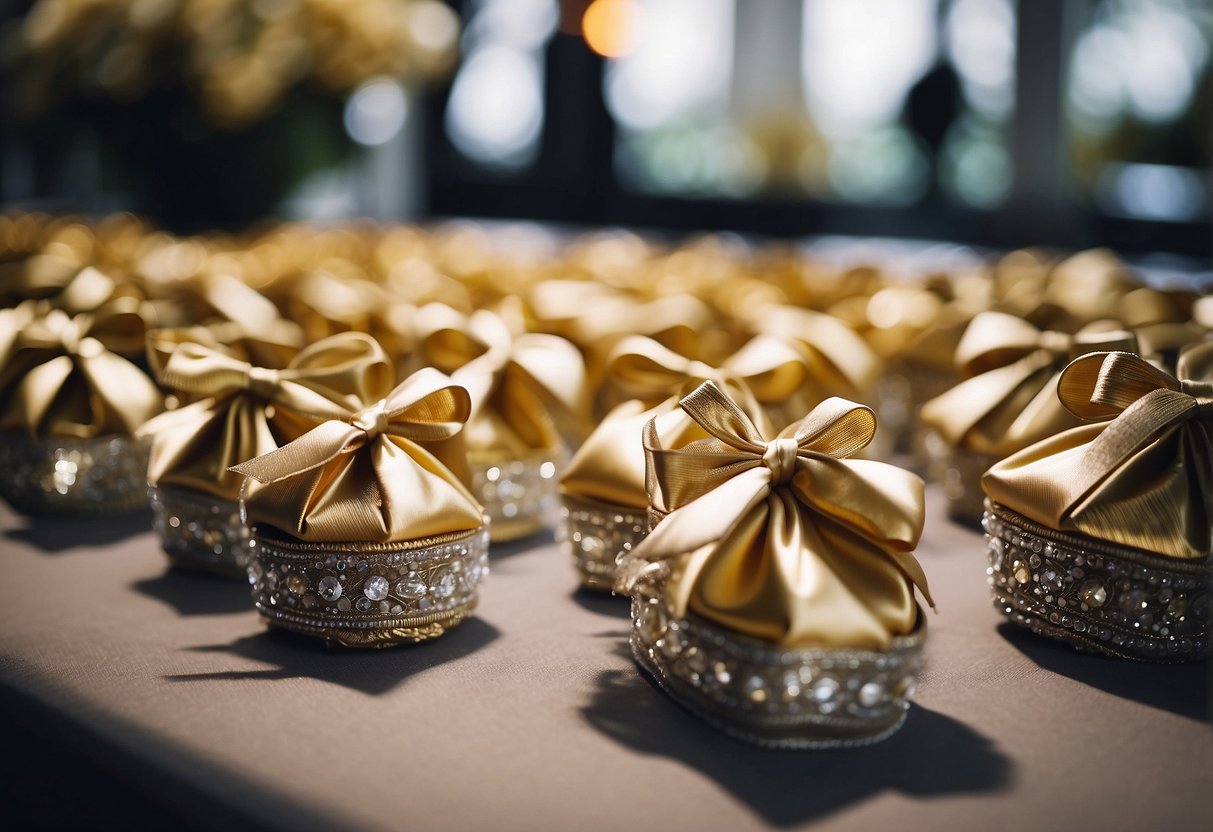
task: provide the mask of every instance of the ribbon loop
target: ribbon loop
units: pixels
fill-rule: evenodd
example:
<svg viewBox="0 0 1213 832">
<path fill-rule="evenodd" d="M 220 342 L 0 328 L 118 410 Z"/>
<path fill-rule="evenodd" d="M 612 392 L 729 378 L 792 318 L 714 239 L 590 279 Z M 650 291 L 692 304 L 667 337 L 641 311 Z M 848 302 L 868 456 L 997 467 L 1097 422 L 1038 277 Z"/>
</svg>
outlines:
<svg viewBox="0 0 1213 832">
<path fill-rule="evenodd" d="M 280 383 L 282 375 L 279 371 L 273 369 L 247 365 L 244 381 L 244 387 L 251 395 L 264 401 L 268 401 L 274 398 L 275 391 Z"/>
</svg>

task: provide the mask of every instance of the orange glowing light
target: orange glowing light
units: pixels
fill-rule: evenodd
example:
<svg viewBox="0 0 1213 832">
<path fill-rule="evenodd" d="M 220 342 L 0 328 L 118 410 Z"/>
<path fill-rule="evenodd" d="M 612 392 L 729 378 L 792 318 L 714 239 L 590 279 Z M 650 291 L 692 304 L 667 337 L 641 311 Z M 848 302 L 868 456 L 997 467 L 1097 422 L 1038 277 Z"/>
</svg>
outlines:
<svg viewBox="0 0 1213 832">
<path fill-rule="evenodd" d="M 633 50 L 638 43 L 641 26 L 641 11 L 635 0 L 594 0 L 585 11 L 582 21 L 582 28 L 585 41 L 592 50 L 605 57 L 614 58 L 624 56 Z"/>
</svg>

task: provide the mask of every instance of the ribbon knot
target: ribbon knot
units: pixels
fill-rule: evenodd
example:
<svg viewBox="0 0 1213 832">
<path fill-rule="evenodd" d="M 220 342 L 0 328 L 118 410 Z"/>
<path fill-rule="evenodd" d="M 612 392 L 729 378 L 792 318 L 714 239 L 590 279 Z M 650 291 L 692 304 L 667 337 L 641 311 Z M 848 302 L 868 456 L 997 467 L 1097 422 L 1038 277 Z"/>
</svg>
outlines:
<svg viewBox="0 0 1213 832">
<path fill-rule="evenodd" d="M 763 462 L 770 471 L 773 484 L 785 484 L 791 481 L 796 472 L 796 461 L 800 446 L 794 438 L 782 437 L 767 443 L 763 456 Z"/>
<path fill-rule="evenodd" d="M 244 378 L 244 389 L 248 391 L 250 395 L 262 400 L 271 400 L 281 379 L 281 375 L 279 371 L 273 369 L 249 365 Z"/>
<path fill-rule="evenodd" d="M 1195 402 L 1194 417 L 1203 420 L 1213 420 L 1213 381 L 1204 381 L 1188 379 L 1179 379 L 1180 392 L 1193 398 Z"/>
<path fill-rule="evenodd" d="M 390 416 L 386 410 L 384 400 L 357 412 L 351 420 L 351 424 L 363 431 L 369 440 L 373 439 L 387 431 L 390 423 Z"/>
</svg>

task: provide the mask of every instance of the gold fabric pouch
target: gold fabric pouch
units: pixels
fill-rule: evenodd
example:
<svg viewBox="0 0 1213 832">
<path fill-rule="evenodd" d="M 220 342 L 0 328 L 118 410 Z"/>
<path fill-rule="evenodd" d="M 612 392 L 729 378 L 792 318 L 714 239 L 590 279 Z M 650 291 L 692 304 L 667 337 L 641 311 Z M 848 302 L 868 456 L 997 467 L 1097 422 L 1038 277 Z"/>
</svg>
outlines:
<svg viewBox="0 0 1213 832">
<path fill-rule="evenodd" d="M 988 498 L 986 519 L 995 598 L 1013 621 L 1087 649 L 1130 658 L 1163 661 L 1191 660 L 1211 653 L 1209 607 L 1213 570 L 1213 342 L 1203 342 L 1181 352 L 1175 377 L 1131 353 L 1113 352 L 1080 356 L 1065 369 L 1058 386 L 1059 401 L 1078 418 L 1098 421 L 1062 433 L 1034 445 L 994 465 L 981 481 Z"/>
<path fill-rule="evenodd" d="M 884 463 L 848 458 L 869 443 L 877 427 L 871 409 L 839 398 L 829 398 L 769 441 L 739 405 L 708 380 L 678 404 L 708 436 L 685 444 L 669 443 L 661 416 L 646 426 L 645 443 L 651 504 L 670 511 L 621 563 L 619 588 L 633 597 L 634 625 L 631 642 L 637 659 L 673 697 L 726 730 L 759 743 L 807 747 L 869 742 L 887 735 L 901 724 L 925 634 L 925 621 L 912 593 L 916 585 L 928 597 L 925 576 L 912 553 L 923 526 L 923 484 L 915 475 Z"/>
</svg>

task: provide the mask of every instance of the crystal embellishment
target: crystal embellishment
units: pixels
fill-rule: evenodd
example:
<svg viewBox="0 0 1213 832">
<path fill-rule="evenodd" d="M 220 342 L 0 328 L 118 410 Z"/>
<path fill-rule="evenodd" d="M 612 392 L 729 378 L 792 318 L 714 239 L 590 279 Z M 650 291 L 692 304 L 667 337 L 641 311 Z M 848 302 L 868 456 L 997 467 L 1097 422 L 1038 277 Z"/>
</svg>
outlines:
<svg viewBox="0 0 1213 832">
<path fill-rule="evenodd" d="M 153 526 L 160 538 L 163 549 L 175 566 L 233 576 L 245 575 L 249 562 L 249 530 L 240 515 L 239 507 L 236 503 L 220 500 L 203 493 L 169 486 L 150 486 L 149 494 L 153 515 Z"/>
<path fill-rule="evenodd" d="M 647 512 L 640 512 L 624 507 L 591 502 L 564 495 L 562 501 L 560 536 L 562 547 L 574 563 L 585 587 L 610 591 L 615 585 L 618 557 L 632 550 L 647 534 L 650 525 Z"/>
<path fill-rule="evenodd" d="M 259 527 L 253 532 L 252 558 L 248 569 L 254 602 L 261 616 L 273 625 L 315 635 L 350 647 L 377 647 L 432 639 L 464 619 L 477 604 L 480 583 L 488 573 L 488 530 L 482 529 L 413 544 L 363 544 L 354 552 L 340 549 L 343 544 L 310 543 L 280 538 Z"/>
<path fill-rule="evenodd" d="M 1038 633 L 1068 642 L 1081 649 L 1120 657 L 1165 662 L 1192 660 L 1213 653 L 1208 600 L 1213 584 L 1213 566 L 1164 557 L 1042 527 L 1001 506 L 987 504 L 983 524 L 987 534 L 989 566 L 987 572 L 996 607 L 1011 620 Z M 1041 553 L 1034 561 L 1029 553 Z"/>
<path fill-rule="evenodd" d="M 0 495 L 18 510 L 30 514 L 50 513 L 89 514 L 131 512 L 146 506 L 149 442 L 130 437 L 113 435 L 84 439 L 65 437 L 33 438 L 21 433 L 0 432 Z"/>
<path fill-rule="evenodd" d="M 639 586 L 633 596 L 631 646 L 638 663 L 675 699 L 725 732 L 761 745 L 792 748 L 813 748 L 868 744 L 883 738 L 901 726 L 921 663 L 925 629 L 921 624 L 911 636 L 897 637 L 888 652 L 830 648 L 786 649 L 727 631 L 691 614 L 681 619 L 668 612 L 655 586 Z M 667 647 L 673 640 L 680 646 L 676 652 Z"/>
</svg>

